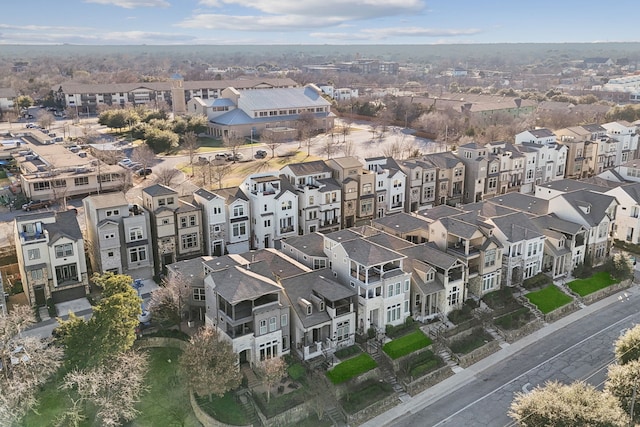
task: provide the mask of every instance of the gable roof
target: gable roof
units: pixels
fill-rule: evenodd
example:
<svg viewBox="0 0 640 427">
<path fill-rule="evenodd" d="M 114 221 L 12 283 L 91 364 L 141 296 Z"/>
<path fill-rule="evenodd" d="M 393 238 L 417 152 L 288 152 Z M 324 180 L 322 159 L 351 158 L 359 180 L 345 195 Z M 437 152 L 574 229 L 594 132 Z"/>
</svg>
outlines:
<svg viewBox="0 0 640 427">
<path fill-rule="evenodd" d="M 320 160 L 313 161 L 289 164 L 280 169 L 288 168 L 295 176 L 302 176 L 320 173 L 331 173 L 332 169 L 328 167 L 324 161 Z"/>
<path fill-rule="evenodd" d="M 212 272 L 205 280 L 205 285 L 210 277 L 213 282 L 215 292 L 231 304 L 235 304 L 249 300 L 255 300 L 264 295 L 278 293 L 281 289 L 276 282 L 269 278 L 260 275 L 253 271 L 242 266 L 233 265 L 223 269 Z"/>
<path fill-rule="evenodd" d="M 430 265 L 440 268 L 442 270 L 448 270 L 459 262 L 458 258 L 441 250 L 432 242 L 419 245 L 415 245 L 398 251 L 410 259 L 419 259 Z"/>
<path fill-rule="evenodd" d="M 77 219 L 77 211 L 74 209 L 66 211 L 58 212 L 55 215 L 55 223 L 47 223 L 43 224 L 43 228 L 49 232 L 49 245 L 51 245 L 61 238 L 66 237 L 74 241 L 82 240 L 82 234 Z"/>
<path fill-rule="evenodd" d="M 153 197 L 165 195 L 177 195 L 177 192 L 171 188 L 162 184 L 154 184 L 144 188 L 143 192 Z"/>
<path fill-rule="evenodd" d="M 606 211 L 612 202 L 616 201 L 615 197 L 586 190 L 579 190 L 556 196 L 565 199 L 584 220 L 588 224 L 592 227 L 596 226 L 601 223 L 606 215 Z"/>
<path fill-rule="evenodd" d="M 389 230 L 404 234 L 411 231 L 418 230 L 423 230 L 428 228 L 428 223 L 423 219 L 407 213 L 402 212 L 381 217 L 373 220 L 373 224 L 377 224 Z"/>
<path fill-rule="evenodd" d="M 528 216 L 521 212 L 515 213 L 499 217 L 492 218 L 493 222 L 496 226 L 506 237 L 510 243 L 542 237 L 542 235 L 538 230 L 534 223 L 532 223 Z"/>
<path fill-rule="evenodd" d="M 359 238 L 340 243 L 350 259 L 364 266 L 379 265 L 405 258 L 402 254 L 369 241 L 363 238 Z"/>
<path fill-rule="evenodd" d="M 297 236 L 286 237 L 281 240 L 283 242 L 297 250 L 309 256 L 326 258 L 327 257 L 324 251 L 324 236 L 318 232 L 311 233 Z"/>
</svg>

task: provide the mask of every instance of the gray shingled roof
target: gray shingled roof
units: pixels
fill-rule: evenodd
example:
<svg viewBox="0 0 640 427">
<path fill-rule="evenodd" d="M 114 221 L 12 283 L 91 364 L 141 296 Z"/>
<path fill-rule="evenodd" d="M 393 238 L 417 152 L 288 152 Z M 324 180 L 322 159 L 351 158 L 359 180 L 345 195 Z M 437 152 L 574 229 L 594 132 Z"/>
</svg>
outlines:
<svg viewBox="0 0 640 427">
<path fill-rule="evenodd" d="M 602 186 L 582 180 L 566 179 L 561 180 L 553 181 L 538 185 L 542 188 L 546 188 L 558 191 L 567 192 L 584 189 L 597 192 L 606 192 L 611 188 L 604 186 Z"/>
<path fill-rule="evenodd" d="M 459 237 L 467 239 L 471 239 L 475 233 L 479 231 L 477 226 L 458 219 L 456 218 L 451 217 L 447 218 L 441 218 L 440 221 L 443 225 L 449 234 L 452 234 Z"/>
<path fill-rule="evenodd" d="M 493 221 L 498 228 L 506 237 L 509 242 L 515 242 L 537 238 L 542 236 L 535 224 L 522 212 L 519 212 L 503 216 L 492 218 Z"/>
<path fill-rule="evenodd" d="M 170 187 L 160 184 L 154 184 L 143 189 L 143 192 L 153 197 L 165 195 L 177 195 L 178 193 Z"/>
<path fill-rule="evenodd" d="M 385 232 L 380 232 L 376 234 L 365 238 L 365 239 L 379 245 L 383 247 L 391 249 L 396 251 L 413 245 L 413 243 L 399 237 L 397 237 Z"/>
<path fill-rule="evenodd" d="M 362 265 L 368 266 L 384 264 L 404 258 L 404 256 L 397 252 L 386 248 L 361 238 L 347 241 L 342 243 L 343 248 L 348 255 L 350 259 Z"/>
<path fill-rule="evenodd" d="M 285 255 L 278 251 L 270 249 L 261 249 L 240 254 L 241 257 L 252 263 L 262 261 L 264 262 L 264 266 L 268 269 L 273 277 L 285 278 L 297 275 L 307 271 L 307 269 L 291 262 Z"/>
<path fill-rule="evenodd" d="M 615 197 L 586 190 L 576 190 L 578 191 L 571 192 L 558 196 L 564 198 L 570 205 L 574 206 L 576 212 L 578 212 L 586 222 L 588 224 L 592 227 L 598 225 L 602 221 L 606 214 L 606 211 L 612 202 L 616 200 Z"/>
<path fill-rule="evenodd" d="M 441 169 L 448 169 L 452 168 L 456 166 L 460 163 L 462 163 L 460 159 L 451 152 L 444 152 L 440 153 L 435 153 L 429 154 L 423 157 L 424 162 L 429 162 Z"/>
<path fill-rule="evenodd" d="M 327 166 L 325 162 L 321 160 L 305 162 L 290 164 L 280 169 L 289 168 L 295 176 L 302 176 L 311 175 L 319 173 L 331 173 L 332 169 Z"/>
<path fill-rule="evenodd" d="M 281 289 L 271 278 L 264 277 L 245 267 L 236 265 L 217 271 L 211 273 L 210 276 L 215 285 L 214 290 L 228 302 L 234 304 L 249 300 L 254 300 L 264 295 L 278 293 Z"/>
<path fill-rule="evenodd" d="M 83 237 L 77 219 L 77 211 L 74 209 L 60 212 L 55 214 L 55 223 L 43 224 L 43 226 L 49 233 L 49 245 L 51 245 L 57 241 L 60 237 L 67 237 L 75 241 L 81 240 Z"/>
<path fill-rule="evenodd" d="M 554 214 L 549 214 L 532 218 L 532 222 L 537 225 L 541 229 L 547 229 L 554 230 L 565 233 L 569 234 L 574 235 L 585 228 L 580 224 L 559 218 Z"/>
<path fill-rule="evenodd" d="M 543 215 L 548 213 L 548 201 L 534 196 L 515 192 L 512 192 L 494 197 L 486 201 L 493 204 L 507 207 L 516 210 L 524 212 L 529 212 L 535 214 Z"/>
<path fill-rule="evenodd" d="M 282 241 L 301 252 L 312 257 L 326 257 L 324 250 L 324 236 L 318 232 L 302 235 L 283 238 Z"/>
<path fill-rule="evenodd" d="M 123 192 L 114 192 L 112 193 L 106 193 L 98 195 L 92 195 L 87 197 L 91 201 L 91 205 L 96 209 L 99 209 L 122 206 L 128 206 L 128 202 Z"/>
<path fill-rule="evenodd" d="M 409 259 L 417 259 L 442 270 L 447 270 L 453 266 L 458 262 L 458 258 L 440 250 L 433 242 L 412 246 L 399 251 Z"/>
<path fill-rule="evenodd" d="M 230 204 L 236 200 L 240 199 L 241 200 L 247 201 L 249 200 L 246 194 L 238 187 L 230 187 L 226 188 L 219 189 L 211 190 L 211 192 L 222 197 L 226 199 L 227 204 Z"/>
<path fill-rule="evenodd" d="M 382 226 L 404 234 L 411 231 L 418 230 L 427 229 L 429 224 L 423 219 L 404 212 L 373 219 L 373 224 L 379 224 Z"/>
</svg>

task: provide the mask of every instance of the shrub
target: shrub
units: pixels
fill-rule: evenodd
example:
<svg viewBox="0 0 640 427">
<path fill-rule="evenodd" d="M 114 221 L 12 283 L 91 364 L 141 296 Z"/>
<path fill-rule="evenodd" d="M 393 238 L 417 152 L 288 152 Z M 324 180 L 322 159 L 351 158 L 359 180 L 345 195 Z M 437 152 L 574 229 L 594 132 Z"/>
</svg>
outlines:
<svg viewBox="0 0 640 427">
<path fill-rule="evenodd" d="M 442 359 L 429 350 L 425 350 L 419 354 L 410 357 L 402 363 L 402 372 L 404 372 L 414 379 L 422 376 L 429 372 L 430 372 L 445 364 Z"/>
<path fill-rule="evenodd" d="M 345 359 L 355 355 L 361 353 L 361 349 L 356 345 L 353 345 L 348 347 L 342 348 L 340 349 L 335 352 L 335 356 L 339 359 Z"/>
<path fill-rule="evenodd" d="M 456 325 L 472 319 L 473 319 L 472 311 L 473 309 L 470 305 L 465 303 L 461 309 L 454 310 L 450 312 L 447 316 L 450 321 Z"/>
<path fill-rule="evenodd" d="M 523 307 L 510 313 L 504 315 L 495 319 L 494 322 L 495 324 L 505 330 L 517 329 L 527 323 L 532 318 L 532 314 L 528 307 Z"/>
<path fill-rule="evenodd" d="M 457 354 L 467 354 L 476 349 L 493 340 L 493 337 L 489 334 L 482 328 L 475 328 L 471 334 L 463 338 L 456 340 L 448 346 L 451 350 L 451 351 Z"/>
<path fill-rule="evenodd" d="M 552 283 L 552 279 L 543 273 L 539 273 L 534 276 L 523 281 L 523 287 L 526 289 L 542 288 Z"/>
<path fill-rule="evenodd" d="M 287 371 L 287 372 L 289 376 L 292 380 L 297 381 L 304 377 L 306 373 L 306 371 L 303 365 L 299 363 L 295 363 L 288 366 Z"/>
<path fill-rule="evenodd" d="M 359 389 L 349 393 L 339 401 L 340 402 L 345 411 L 352 414 L 366 408 L 371 405 L 389 395 L 393 393 L 393 389 L 391 385 L 387 383 L 379 381 L 369 381 L 357 387 Z"/>
<path fill-rule="evenodd" d="M 367 330 L 367 334 L 369 339 L 373 339 L 375 337 L 376 333 L 375 328 L 371 327 Z"/>
<path fill-rule="evenodd" d="M 388 337 L 393 338 L 401 336 L 406 334 L 414 330 L 417 326 L 413 318 L 409 316 L 402 325 L 395 326 L 391 325 L 386 325 L 385 329 L 385 333 Z"/>
</svg>

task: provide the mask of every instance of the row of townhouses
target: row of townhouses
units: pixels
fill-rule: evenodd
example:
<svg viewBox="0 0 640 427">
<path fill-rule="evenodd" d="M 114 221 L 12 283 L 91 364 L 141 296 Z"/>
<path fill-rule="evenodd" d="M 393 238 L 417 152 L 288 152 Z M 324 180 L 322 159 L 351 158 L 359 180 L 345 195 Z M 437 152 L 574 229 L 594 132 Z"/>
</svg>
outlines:
<svg viewBox="0 0 640 427">
<path fill-rule="evenodd" d="M 349 157 L 287 165 L 277 172 L 250 175 L 237 187 L 216 190 L 199 189 L 187 197 L 160 183 L 144 188 L 141 205 L 129 204 L 121 192 L 85 197 L 86 244 L 73 211 L 17 216 L 15 238 L 30 303 L 37 306 L 49 297 L 58 302 L 87 292 L 86 248 L 95 272 L 111 271 L 144 278 L 154 274 L 183 275 L 192 285 L 188 316 L 217 327 L 233 344 L 241 361 L 251 362 L 293 352 L 306 359 L 326 355 L 353 341 L 356 334 L 400 324 L 410 316 L 422 321 L 449 314 L 470 297 L 479 298 L 504 286 L 515 286 L 541 272 L 558 279 L 586 260 L 600 265 L 609 255 L 614 238 L 640 244 L 640 183 L 620 183 L 621 172 L 602 169 L 606 178 L 564 179 L 569 149 L 545 129 L 517 135 L 516 143 L 467 144 L 454 153 L 440 153 L 405 161 L 383 158 L 358 159 Z M 587 145 L 621 147 L 620 162 L 636 158 L 637 136 L 622 131 L 620 141 L 606 135 Z"/>
</svg>

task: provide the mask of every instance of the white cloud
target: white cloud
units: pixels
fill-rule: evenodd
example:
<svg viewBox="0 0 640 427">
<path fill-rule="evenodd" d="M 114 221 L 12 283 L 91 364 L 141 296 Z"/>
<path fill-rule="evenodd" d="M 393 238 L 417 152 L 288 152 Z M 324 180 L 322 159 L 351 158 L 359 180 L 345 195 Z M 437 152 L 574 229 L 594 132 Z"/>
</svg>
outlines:
<svg viewBox="0 0 640 427">
<path fill-rule="evenodd" d="M 165 0 L 83 0 L 87 3 L 92 3 L 106 5 L 116 6 L 128 9 L 143 7 L 169 7 L 170 3 Z"/>
<path fill-rule="evenodd" d="M 304 17 L 291 15 L 269 16 L 241 16 L 210 14 L 201 14 L 185 20 L 177 24 L 178 27 L 217 30 L 256 31 L 283 31 L 300 30 L 310 28 L 317 28 L 341 24 L 342 19 L 335 17 L 323 17 L 311 22 Z"/>
<path fill-rule="evenodd" d="M 338 40 L 347 42 L 351 40 L 355 41 L 366 40 L 379 40 L 388 39 L 394 37 L 454 37 L 472 35 L 482 32 L 480 29 L 435 29 L 416 27 L 390 27 L 388 28 L 365 29 L 355 32 L 314 32 L 310 34 L 311 37 L 319 39 Z"/>
</svg>

